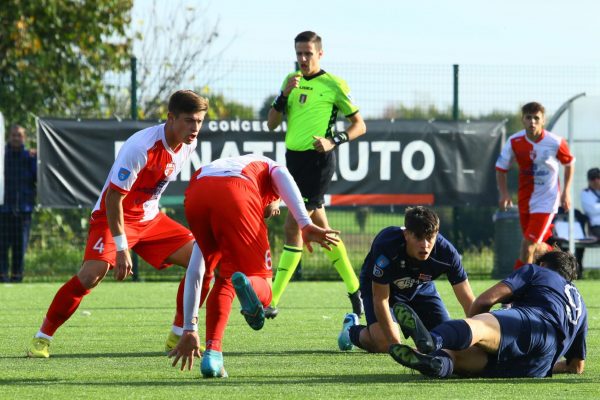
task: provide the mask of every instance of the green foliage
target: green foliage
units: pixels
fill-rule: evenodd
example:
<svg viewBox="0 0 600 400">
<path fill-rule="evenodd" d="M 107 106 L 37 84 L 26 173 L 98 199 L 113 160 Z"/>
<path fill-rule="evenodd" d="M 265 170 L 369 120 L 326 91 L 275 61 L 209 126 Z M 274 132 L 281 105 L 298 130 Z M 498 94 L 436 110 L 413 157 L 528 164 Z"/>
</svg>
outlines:
<svg viewBox="0 0 600 400">
<path fill-rule="evenodd" d="M 211 119 L 254 119 L 254 110 L 251 106 L 247 106 L 235 101 L 225 99 L 224 95 L 220 94 L 209 94 L 208 96 L 210 107 L 209 106 L 208 117 Z"/>
<path fill-rule="evenodd" d="M 130 42 L 125 36 L 125 31 L 130 22 L 131 0 L 36 0 L 3 0 L 0 9 L 0 55 L 0 108 L 9 122 L 27 121 L 29 112 L 39 115 L 67 116 L 95 116 L 105 90 L 103 78 L 107 71 L 121 71 L 127 68 L 130 56 Z"/>
<path fill-rule="evenodd" d="M 593 305 L 600 303 L 600 295 L 595 282 L 576 282 L 590 310 L 586 366 L 584 375 L 559 375 L 546 379 L 459 379 L 437 380 L 429 379 L 400 366 L 386 354 L 370 354 L 358 349 L 341 353 L 336 345 L 343 317 L 350 307 L 342 282 L 291 282 L 280 304 L 282 310 L 276 319 L 268 320 L 261 331 L 252 331 L 239 313 L 239 304 L 235 299 L 223 343 L 224 364 L 231 377 L 227 379 L 200 379 L 197 358 L 193 370 L 182 372 L 172 366 L 162 349 L 172 321 L 177 283 L 115 283 L 110 276 L 83 300 L 79 309 L 57 332 L 50 348 L 51 359 L 26 359 L 24 352 L 33 334 L 37 331 L 48 306 L 60 284 L 28 284 L 0 286 L 0 324 L 2 331 L 0 342 L 1 397 L 8 399 L 130 399 L 352 399 L 501 399 L 598 399 L 598 382 L 600 378 L 600 320 L 594 316 Z M 452 316 L 459 319 L 463 314 L 448 283 L 442 279 L 436 285 Z M 472 282 L 476 295 L 491 286 L 493 281 Z M 200 311 L 200 337 L 204 340 L 204 306 Z"/>
</svg>

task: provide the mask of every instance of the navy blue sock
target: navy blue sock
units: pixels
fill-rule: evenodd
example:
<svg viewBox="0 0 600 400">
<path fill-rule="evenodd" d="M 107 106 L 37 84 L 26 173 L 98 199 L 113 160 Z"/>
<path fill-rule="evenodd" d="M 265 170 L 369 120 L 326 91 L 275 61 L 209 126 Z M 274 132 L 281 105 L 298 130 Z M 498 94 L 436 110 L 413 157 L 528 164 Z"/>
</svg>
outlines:
<svg viewBox="0 0 600 400">
<path fill-rule="evenodd" d="M 470 326 L 463 320 L 449 320 L 437 326 L 430 332 L 435 343 L 437 349 L 445 348 L 451 350 L 463 350 L 470 347 L 472 339 L 472 332 Z"/>
<path fill-rule="evenodd" d="M 442 378 L 450 377 L 452 375 L 453 371 L 454 364 L 452 359 L 449 354 L 444 351 L 440 349 L 434 352 L 429 354 L 429 355 L 440 359 L 442 363 L 442 367 L 437 377 Z"/>
<path fill-rule="evenodd" d="M 355 325 L 350 327 L 349 332 L 350 340 L 352 344 L 360 348 L 364 349 L 360 343 L 360 333 L 362 330 L 367 328 L 366 326 L 362 325 Z"/>
</svg>

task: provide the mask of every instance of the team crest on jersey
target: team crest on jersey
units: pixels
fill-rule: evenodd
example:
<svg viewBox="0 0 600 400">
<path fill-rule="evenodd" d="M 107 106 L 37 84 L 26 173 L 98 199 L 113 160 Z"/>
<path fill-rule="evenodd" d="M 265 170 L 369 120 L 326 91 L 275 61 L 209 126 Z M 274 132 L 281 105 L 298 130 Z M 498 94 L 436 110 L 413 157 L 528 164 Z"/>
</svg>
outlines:
<svg viewBox="0 0 600 400">
<path fill-rule="evenodd" d="M 125 168 L 120 168 L 119 172 L 118 173 L 118 178 L 120 181 L 124 181 L 129 177 L 131 173 L 132 172 Z"/>
<path fill-rule="evenodd" d="M 534 149 L 529 152 L 529 156 L 531 160 L 535 160 L 537 158 L 537 154 L 535 149 Z"/>
<path fill-rule="evenodd" d="M 305 104 L 307 99 L 307 95 L 305 94 L 301 94 L 299 98 L 299 103 L 301 104 Z"/>
<path fill-rule="evenodd" d="M 174 172 L 175 168 L 175 164 L 173 163 L 168 163 L 165 168 L 165 170 L 164 172 L 166 177 L 168 177 Z"/>
</svg>

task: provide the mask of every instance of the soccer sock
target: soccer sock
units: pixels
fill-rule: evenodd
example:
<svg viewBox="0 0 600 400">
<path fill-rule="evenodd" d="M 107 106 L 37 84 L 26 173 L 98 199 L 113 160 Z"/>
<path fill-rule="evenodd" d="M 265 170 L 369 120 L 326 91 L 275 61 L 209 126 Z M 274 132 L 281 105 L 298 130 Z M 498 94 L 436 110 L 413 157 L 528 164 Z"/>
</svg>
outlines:
<svg viewBox="0 0 600 400">
<path fill-rule="evenodd" d="M 454 363 L 450 355 L 443 350 L 439 349 L 428 355 L 438 358 L 442 363 L 442 367 L 437 377 L 442 378 L 446 378 L 451 376 L 453 372 Z"/>
<path fill-rule="evenodd" d="M 45 318 L 39 331 L 48 336 L 53 336 L 57 329 L 69 319 L 79 306 L 84 296 L 91 292 L 83 286 L 77 275 L 75 275 L 59 289 L 50 305 Z"/>
<path fill-rule="evenodd" d="M 230 313 L 235 291 L 230 279 L 224 279 L 218 276 L 208 296 L 206 308 L 206 348 L 211 350 L 222 351 L 222 342 Z"/>
<path fill-rule="evenodd" d="M 265 307 L 271 304 L 272 298 L 272 293 L 271 288 L 269 284 L 265 278 L 257 276 L 249 276 L 247 277 L 251 284 L 259 300 Z"/>
<path fill-rule="evenodd" d="M 297 247 L 289 245 L 284 245 L 283 251 L 279 262 L 272 290 L 272 297 L 271 306 L 276 307 L 292 276 L 301 258 L 302 252 L 302 247 Z"/>
<path fill-rule="evenodd" d="M 520 259 L 517 259 L 514 264 L 513 269 L 513 270 L 517 270 L 522 267 L 522 266 L 526 264 Z"/>
<path fill-rule="evenodd" d="M 348 257 L 346 248 L 344 244 L 340 239 L 336 246 L 331 246 L 331 250 L 325 250 L 325 252 L 342 279 L 346 286 L 347 292 L 350 294 L 355 293 L 360 287 L 359 281 Z"/>
<path fill-rule="evenodd" d="M 470 326 L 463 320 L 449 320 L 435 327 L 430 333 L 435 343 L 436 349 L 463 350 L 471 346 L 472 338 L 472 332 Z"/>
<path fill-rule="evenodd" d="M 354 325 L 350 327 L 349 331 L 349 335 L 351 343 L 356 346 L 362 349 L 364 349 L 361 344 L 360 341 L 360 334 L 362 330 L 367 328 L 366 326 L 362 325 Z"/>
</svg>

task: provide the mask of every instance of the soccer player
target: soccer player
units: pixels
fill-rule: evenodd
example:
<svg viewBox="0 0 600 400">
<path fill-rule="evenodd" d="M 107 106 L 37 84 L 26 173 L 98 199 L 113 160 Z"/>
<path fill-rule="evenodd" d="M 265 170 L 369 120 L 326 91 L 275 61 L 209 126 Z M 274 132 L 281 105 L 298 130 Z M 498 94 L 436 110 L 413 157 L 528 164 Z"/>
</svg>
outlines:
<svg viewBox="0 0 600 400">
<path fill-rule="evenodd" d="M 551 223 L 561 204 L 566 212 L 570 207 L 570 187 L 574 171 L 573 163 L 574 159 L 564 139 L 544 129 L 545 117 L 545 108 L 538 102 L 529 102 L 522 107 L 522 122 L 525 129 L 510 136 L 503 148 L 496 164 L 496 178 L 500 194 L 499 206 L 502 211 L 512 206 L 511 196 L 508 190 L 506 174 L 513 160 L 517 162 L 519 170 L 518 201 L 521 228 L 523 236 L 519 258 L 515 261 L 514 270 L 533 261 L 536 248 L 540 247 L 541 252 L 548 249 L 545 242 L 551 235 Z M 561 192 L 558 175 L 560 163 L 564 165 L 564 185 Z"/>
<path fill-rule="evenodd" d="M 320 62 L 323 53 L 321 37 L 314 32 L 306 31 L 297 35 L 295 39 L 296 56 L 300 71 L 288 74 L 281 85 L 281 92 L 274 101 L 268 115 L 268 128 L 274 130 L 282 123 L 283 113 L 287 113 L 286 154 L 287 167 L 297 183 L 304 200 L 305 206 L 314 223 L 324 228 L 329 227 L 324 207 L 324 195 L 328 190 L 336 165 L 335 148 L 366 133 L 366 127 L 357 107 L 351 100 L 348 86 L 345 81 L 321 69 Z M 299 228 L 294 218 L 288 213 L 285 223 L 285 243 L 278 267 L 273 287 L 273 298 L 271 306 L 266 310 L 268 319 L 277 316 L 277 305 L 301 258 L 302 242 Z M 325 252 L 342 278 L 350 298 L 353 312 L 361 316 L 362 308 L 359 290 L 359 282 L 349 260 L 345 246 L 340 239 L 337 246 Z M 346 132 L 336 132 L 333 129 L 339 111 L 351 122 Z"/>
<path fill-rule="evenodd" d="M 359 325 L 359 318 L 355 313 L 346 314 L 338 342 L 340 350 L 351 350 L 354 345 L 370 352 L 379 353 L 387 352 L 390 345 L 400 343 L 400 337 L 397 326 L 390 311 L 392 305 L 398 302 L 408 304 L 415 309 L 425 323 L 426 327 L 430 329 L 450 318 L 433 281 L 444 273 L 466 315 L 474 299 L 473 293 L 459 255 L 453 245 L 439 233 L 439 219 L 435 212 L 421 206 L 406 209 L 405 220 L 405 228 L 389 227 L 382 230 L 375 238 L 363 265 L 360 276 L 360 287 L 364 305 L 367 325 Z"/>
<path fill-rule="evenodd" d="M 193 237 L 190 231 L 159 211 L 159 199 L 170 181 L 174 180 L 183 165 L 196 148 L 198 134 L 208 108 L 208 101 L 189 90 L 182 90 L 174 93 L 169 99 L 167 122 L 141 130 L 130 137 L 123 145 L 110 171 L 100 196 L 91 214 L 89 232 L 83 261 L 80 271 L 58 290 L 48 310 L 40 329 L 34 337 L 28 350 L 28 357 L 49 358 L 49 344 L 57 329 L 67 321 L 79 306 L 84 296 L 100 283 L 110 269 L 114 269 L 115 280 L 123 280 L 131 273 L 132 265 L 129 247 L 155 268 L 162 269 L 172 264 L 187 267 L 193 247 Z M 183 318 L 183 279 L 177 297 L 177 311 L 172 331 L 167 341 L 166 349 L 173 348 L 182 332 Z"/>
<path fill-rule="evenodd" d="M 293 179 L 285 167 L 264 156 L 246 155 L 216 160 L 198 170 L 192 178 L 185 195 L 185 211 L 188 222 L 201 251 L 195 251 L 192 258 L 207 260 L 200 264 L 192 262 L 186 274 L 184 309 L 184 334 L 178 345 L 169 355 L 175 356 L 173 367 L 182 359 L 181 370 L 187 365 L 191 370 L 194 356 L 199 356 L 199 342 L 197 334 L 197 318 L 200 296 L 204 289 L 199 287 L 205 272 L 209 274 L 219 265 L 214 284 L 208 296 L 206 308 L 206 350 L 202 357 L 201 372 L 204 377 L 228 377 L 223 365 L 222 343 L 233 300 L 236 293 L 242 306 L 242 313 L 250 326 L 257 331 L 263 327 L 265 316 L 263 307 L 270 304 L 272 296 L 271 288 L 272 268 L 266 225 L 263 218 L 277 214 L 275 203 L 282 197 L 301 229 L 302 238 L 312 252 L 311 241 L 317 242 L 325 248 L 331 249 L 330 245 L 337 243 L 337 231 L 321 228 L 313 224 L 305 208 L 299 191 Z"/>
<path fill-rule="evenodd" d="M 582 297 L 572 282 L 576 276 L 576 259 L 570 253 L 554 250 L 539 256 L 535 264 L 527 264 L 480 295 L 475 301 L 469 313 L 470 318 L 444 322 L 429 332 L 423 327 L 414 311 L 402 304 L 394 305 L 394 312 L 402 328 L 408 330 L 415 341 L 418 351 L 404 345 L 398 344 L 390 346 L 390 353 L 396 361 L 425 375 L 438 378 L 446 378 L 454 373 L 465 376 L 490 377 L 548 377 L 555 373 L 583 373 L 586 353 L 587 311 Z M 512 301 L 512 308 L 489 312 L 490 308 L 496 303 Z"/>
</svg>

